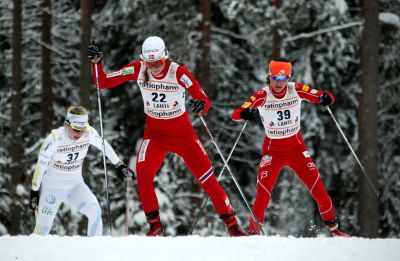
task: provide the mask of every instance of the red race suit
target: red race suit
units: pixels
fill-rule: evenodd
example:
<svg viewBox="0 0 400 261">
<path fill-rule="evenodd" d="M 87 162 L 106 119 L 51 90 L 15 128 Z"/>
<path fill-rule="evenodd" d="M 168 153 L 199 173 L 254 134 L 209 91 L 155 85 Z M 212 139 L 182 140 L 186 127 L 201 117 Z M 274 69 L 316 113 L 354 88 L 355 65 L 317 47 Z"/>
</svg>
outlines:
<svg viewBox="0 0 400 261">
<path fill-rule="evenodd" d="M 152 213 L 158 210 L 159 206 L 153 183 L 156 173 L 160 168 L 167 152 L 173 152 L 182 158 L 200 185 L 210 197 L 219 215 L 230 214 L 232 210 L 228 197 L 216 179 L 208 156 L 194 130 L 185 107 L 185 96 L 187 91 L 192 98 L 201 100 L 205 102 L 203 114 L 210 110 L 210 101 L 199 84 L 186 67 L 171 61 L 167 60 L 163 72 L 157 77 L 152 75 L 142 62 L 135 61 L 112 73 L 106 75 L 103 70 L 102 64 L 98 64 L 98 82 L 101 89 L 114 87 L 128 81 L 136 81 L 140 89 L 144 104 L 144 111 L 147 115 L 143 141 L 139 150 L 136 162 L 138 193 L 143 209 L 146 214 Z M 96 65 L 92 64 L 92 76 L 96 84 Z"/>
<path fill-rule="evenodd" d="M 256 197 L 252 209 L 259 222 L 263 224 L 265 211 L 268 206 L 273 189 L 280 171 L 285 166 L 291 167 L 308 189 L 318 205 L 320 214 L 325 221 L 329 221 L 336 217 L 331 199 L 326 190 L 316 167 L 307 150 L 300 132 L 300 123 L 301 101 L 306 100 L 315 103 L 320 103 L 319 96 L 324 93 L 305 85 L 292 82 L 288 82 L 288 84 L 282 92 L 276 93 L 268 86 L 257 91 L 241 106 L 236 109 L 232 115 L 232 119 L 236 121 L 241 121 L 240 113 L 247 108 L 257 108 L 260 114 L 265 130 L 265 135 L 257 179 Z M 251 217 L 249 227 L 249 231 L 259 234 L 259 228 Z M 328 93 L 331 97 L 333 102 L 334 98 L 333 95 Z"/>
</svg>

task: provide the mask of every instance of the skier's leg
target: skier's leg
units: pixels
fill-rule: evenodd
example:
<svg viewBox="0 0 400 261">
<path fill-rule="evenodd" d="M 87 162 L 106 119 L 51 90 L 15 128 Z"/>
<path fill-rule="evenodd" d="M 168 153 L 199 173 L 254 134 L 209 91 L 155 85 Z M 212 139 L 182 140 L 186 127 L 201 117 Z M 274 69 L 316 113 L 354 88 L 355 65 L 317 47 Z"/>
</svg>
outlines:
<svg viewBox="0 0 400 261">
<path fill-rule="evenodd" d="M 293 153 L 291 156 L 291 162 L 290 167 L 295 171 L 298 176 L 306 186 L 317 203 L 318 205 L 320 214 L 324 221 L 328 221 L 333 220 L 336 216 L 335 217 L 334 207 L 332 201 L 325 188 L 318 171 L 307 150 L 303 149 Z"/>
<path fill-rule="evenodd" d="M 229 214 L 233 212 L 231 205 L 227 196 L 225 192 L 220 185 L 215 177 L 214 172 L 207 154 L 201 143 L 197 137 L 195 137 L 186 139 L 184 145 L 178 146 L 175 147 L 176 153 L 183 158 L 186 164 L 191 172 L 204 190 L 209 196 L 217 212 L 220 216 L 225 214 Z"/>
<path fill-rule="evenodd" d="M 305 148 L 302 152 L 298 152 L 290 158 L 294 159 L 293 160 L 291 166 L 296 173 L 303 182 L 307 187 L 310 192 L 318 205 L 320 214 L 325 223 L 328 227 L 333 237 L 350 237 L 339 229 L 339 224 L 338 219 L 335 214 L 334 207 L 331 199 L 327 192 L 316 167 L 308 153 L 308 152 Z"/>
<path fill-rule="evenodd" d="M 261 160 L 257 177 L 256 196 L 254 203 L 252 208 L 253 212 L 260 223 L 263 224 L 264 222 L 265 211 L 267 208 L 272 194 L 272 190 L 275 184 L 280 171 L 283 166 L 282 156 L 275 156 L 264 154 Z M 260 229 L 251 216 L 249 223 L 249 234 L 260 234 Z"/>
<path fill-rule="evenodd" d="M 163 234 L 163 229 L 162 227 L 158 209 L 158 202 L 153 183 L 156 174 L 160 167 L 167 151 L 160 146 L 161 141 L 154 139 L 145 135 L 144 139 L 139 150 L 136 163 L 137 181 L 137 186 L 139 199 L 142 203 L 142 207 L 145 213 L 150 228 L 146 235 L 149 236 L 158 236 Z"/>
<path fill-rule="evenodd" d="M 103 227 L 101 213 L 101 209 L 98 200 L 86 184 L 82 182 L 82 183 L 76 186 L 69 194 L 65 202 L 67 204 L 72 208 L 81 213 L 85 215 L 88 219 L 87 236 L 101 236 Z"/>
<path fill-rule="evenodd" d="M 166 150 L 160 147 L 155 139 L 145 137 L 140 147 L 137 158 L 136 164 L 138 195 L 145 213 L 151 213 L 158 210 L 158 202 L 153 183 L 155 176 L 157 172 L 161 166 L 166 153 Z"/>
<path fill-rule="evenodd" d="M 42 186 L 38 207 L 36 213 L 36 224 L 34 229 L 33 234 L 46 235 L 50 232 L 53 222 L 60 205 L 66 197 L 68 191 L 64 190 L 56 189 L 49 188 L 45 186 Z"/>
<path fill-rule="evenodd" d="M 174 151 L 183 158 L 191 172 L 204 190 L 209 196 L 216 210 L 220 217 L 224 222 L 231 236 L 244 236 L 248 234 L 238 225 L 234 212 L 227 196 L 215 177 L 211 164 L 206 152 L 197 136 L 196 136 L 186 138 L 184 143 L 175 143 L 180 145 L 175 147 Z"/>
</svg>

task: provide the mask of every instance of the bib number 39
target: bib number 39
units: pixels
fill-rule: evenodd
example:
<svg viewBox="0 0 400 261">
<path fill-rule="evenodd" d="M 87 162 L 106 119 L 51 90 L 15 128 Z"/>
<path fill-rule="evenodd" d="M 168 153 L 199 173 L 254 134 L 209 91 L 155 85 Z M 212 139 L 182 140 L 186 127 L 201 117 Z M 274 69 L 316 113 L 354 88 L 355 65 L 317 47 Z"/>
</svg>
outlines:
<svg viewBox="0 0 400 261">
<path fill-rule="evenodd" d="M 290 119 L 290 112 L 289 110 L 285 110 L 283 111 L 277 111 L 278 116 L 278 120 L 280 121 L 284 119 Z"/>
</svg>

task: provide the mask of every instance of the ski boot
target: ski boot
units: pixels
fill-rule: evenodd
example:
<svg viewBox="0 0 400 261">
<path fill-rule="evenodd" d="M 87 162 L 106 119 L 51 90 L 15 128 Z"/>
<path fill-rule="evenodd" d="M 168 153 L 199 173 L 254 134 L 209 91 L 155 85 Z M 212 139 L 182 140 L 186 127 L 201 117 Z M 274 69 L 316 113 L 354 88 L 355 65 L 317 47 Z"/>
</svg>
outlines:
<svg viewBox="0 0 400 261">
<path fill-rule="evenodd" d="M 254 236 L 261 235 L 260 231 L 256 231 L 249 229 L 248 228 L 247 232 L 250 236 Z"/>
<path fill-rule="evenodd" d="M 234 237 L 241 236 L 248 236 L 249 234 L 240 227 L 235 217 L 235 212 L 232 212 L 234 213 L 222 215 L 220 218 L 223 220 L 227 228 L 230 235 Z"/>
<path fill-rule="evenodd" d="M 249 226 L 248 231 L 247 231 L 249 235 L 259 235 L 261 234 L 261 230 L 259 225 L 254 221 L 253 217 L 250 217 Z M 260 224 L 261 226 L 263 225 L 261 224 Z"/>
<path fill-rule="evenodd" d="M 338 219 L 336 216 L 333 220 L 329 221 L 324 221 L 327 226 L 329 227 L 332 237 L 350 237 L 349 235 L 345 233 L 340 230 L 339 229 L 339 224 Z"/>
<path fill-rule="evenodd" d="M 149 231 L 146 234 L 146 236 L 163 236 L 164 231 L 162 226 L 158 210 L 147 214 L 146 215 L 147 221 L 150 227 Z"/>
</svg>

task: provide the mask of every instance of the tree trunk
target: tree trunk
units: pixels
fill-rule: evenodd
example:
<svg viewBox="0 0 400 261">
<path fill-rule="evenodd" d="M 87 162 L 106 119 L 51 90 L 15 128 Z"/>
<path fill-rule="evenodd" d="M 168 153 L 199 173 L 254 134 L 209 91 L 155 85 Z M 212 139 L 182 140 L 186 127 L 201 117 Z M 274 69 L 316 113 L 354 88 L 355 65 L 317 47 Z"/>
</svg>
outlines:
<svg viewBox="0 0 400 261">
<path fill-rule="evenodd" d="M 200 84 L 209 98 L 214 96 L 213 88 L 210 85 L 210 49 L 211 27 L 211 0 L 197 0 L 197 8 L 199 15 L 201 13 L 202 19 L 197 29 L 201 34 L 201 37 L 198 44 L 199 51 L 196 60 L 196 77 Z M 202 199 L 192 197 L 190 201 L 191 205 L 190 212 L 191 218 L 192 222 L 198 214 L 201 207 Z M 193 194 L 200 195 L 204 195 L 203 197 L 209 196 L 205 193 L 200 193 L 200 187 L 198 183 L 193 180 L 190 185 L 190 189 Z M 202 126 L 200 126 L 195 128 L 196 132 L 200 139 L 204 141 L 207 134 Z M 204 216 L 203 214 L 202 219 L 207 219 L 206 211 L 204 211 Z M 202 220 L 199 220 L 199 224 L 201 224 Z M 190 222 L 190 226 L 194 225 Z M 195 229 L 199 227 L 198 224 Z"/>
<path fill-rule="evenodd" d="M 377 101 L 376 90 L 379 86 L 378 78 L 379 54 L 378 50 L 379 46 L 379 22 L 378 17 L 379 11 L 378 0 L 362 0 L 362 14 L 365 22 L 362 34 L 360 54 L 360 67 L 361 75 L 359 81 L 362 89 L 362 93 L 359 98 L 359 109 L 358 114 L 359 144 L 358 153 L 373 184 L 377 185 L 378 175 L 377 119 Z M 366 179 L 360 171 L 358 182 L 358 187 L 359 207 L 358 216 L 360 227 L 360 235 L 368 237 L 377 237 L 379 230 L 379 202 L 373 191 L 369 187 Z"/>
<path fill-rule="evenodd" d="M 273 42 L 272 53 L 272 57 L 275 58 L 281 57 L 281 47 L 282 39 L 278 31 L 278 25 L 275 25 L 273 28 Z M 278 12 L 282 5 L 282 0 L 274 0 L 274 4 Z"/>
<path fill-rule="evenodd" d="M 10 191 L 11 204 L 10 209 L 10 229 L 9 233 L 12 235 L 16 235 L 20 233 L 21 215 L 22 210 L 20 197 L 17 192 L 17 188 L 22 182 L 24 168 L 22 165 L 22 159 L 24 152 L 22 144 L 21 117 L 22 104 L 21 93 L 22 86 L 21 71 L 21 46 L 22 48 L 21 39 L 21 0 L 13 0 L 13 22 L 12 45 L 12 85 L 11 112 L 12 116 L 11 125 L 11 145 L 10 149 L 11 159 L 10 172 L 11 176 Z"/>
<path fill-rule="evenodd" d="M 278 32 L 278 25 L 274 25 L 273 30 L 272 28 L 273 33 L 272 52 L 272 58 L 276 58 L 281 57 L 281 44 L 282 40 L 281 37 Z M 278 228 L 282 226 L 281 222 L 280 215 L 268 215 L 269 221 L 267 221 L 268 224 L 269 222 L 271 227 Z M 274 190 L 272 196 L 270 200 L 272 202 L 279 202 L 280 200 L 281 189 L 279 185 L 274 187 Z M 277 10 L 275 11 L 278 12 L 280 11 L 278 10 L 282 5 L 282 0 L 274 0 L 274 5 Z M 262 223 L 264 223 L 264 220 L 258 220 Z M 269 63 L 269 59 L 265 62 Z M 266 213 L 270 213 L 272 212 L 268 212 Z M 283 171 L 282 169 L 281 172 Z"/>
<path fill-rule="evenodd" d="M 81 62 L 80 77 L 79 81 L 80 89 L 80 105 L 84 107 L 90 111 L 90 93 L 95 93 L 95 88 L 92 87 L 92 82 L 90 66 L 90 62 L 87 56 L 89 41 L 91 34 L 91 22 L 92 0 L 80 0 L 81 15 L 80 22 L 81 33 L 80 38 L 80 52 L 81 56 L 80 58 Z M 87 185 L 91 188 L 91 177 L 88 172 L 89 170 L 89 161 L 85 160 L 83 164 L 82 171 L 83 177 Z M 85 235 L 86 230 L 87 226 L 87 221 L 84 217 L 79 223 L 78 231 L 79 235 Z"/>
<path fill-rule="evenodd" d="M 208 95 L 213 96 L 214 92 L 210 84 L 210 50 L 211 28 L 211 0 L 198 0 L 198 10 L 202 16 L 202 20 L 200 24 L 198 29 L 202 36 L 199 42 L 199 53 L 196 60 L 196 68 L 197 76 L 198 80 Z"/>
<path fill-rule="evenodd" d="M 45 136 L 52 128 L 54 116 L 53 107 L 53 100 L 52 81 L 51 72 L 52 68 L 51 59 L 51 51 L 48 46 L 51 46 L 51 0 L 43 0 L 43 4 L 42 23 L 42 43 L 43 41 L 42 50 L 42 86 L 41 109 L 41 135 Z"/>
<path fill-rule="evenodd" d="M 81 103 L 80 105 L 86 107 L 90 112 L 90 96 L 92 85 L 90 66 L 89 60 L 87 56 L 90 34 L 91 36 L 91 22 L 92 0 L 80 0 L 81 12 L 81 17 L 80 21 L 81 33 L 80 49 L 81 57 L 81 70 L 79 82 L 80 88 L 80 93 Z M 92 89 L 92 93 L 94 93 L 95 89 Z"/>
</svg>

